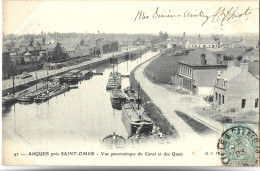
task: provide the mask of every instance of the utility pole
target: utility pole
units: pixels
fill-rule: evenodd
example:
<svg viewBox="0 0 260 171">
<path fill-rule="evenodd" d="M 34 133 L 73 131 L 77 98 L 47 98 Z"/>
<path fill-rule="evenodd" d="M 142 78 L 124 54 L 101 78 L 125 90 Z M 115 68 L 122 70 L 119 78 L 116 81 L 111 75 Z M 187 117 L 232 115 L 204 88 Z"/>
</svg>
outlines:
<svg viewBox="0 0 260 171">
<path fill-rule="evenodd" d="M 140 81 L 138 84 L 138 100 L 139 100 L 140 97 L 139 96 L 140 91 L 139 93 L 140 87 Z M 140 105 L 138 101 L 138 110 L 139 110 L 139 105 Z"/>
<path fill-rule="evenodd" d="M 14 71 L 14 65 L 13 67 L 14 64 L 12 62 L 12 75 L 13 85 L 13 89 L 12 87 L 13 91 L 13 95 L 15 95 L 15 90 L 14 85 L 15 87 L 14 82 L 14 74 L 15 76 Z"/>
<path fill-rule="evenodd" d="M 47 71 L 47 78 L 46 76 L 47 80 L 47 94 L 49 94 L 48 87 L 48 72 L 49 66 L 48 64 Z"/>
<path fill-rule="evenodd" d="M 36 92 L 37 90 L 37 82 L 38 84 L 37 77 L 37 65 L 35 60 L 35 71 L 36 83 Z"/>
</svg>

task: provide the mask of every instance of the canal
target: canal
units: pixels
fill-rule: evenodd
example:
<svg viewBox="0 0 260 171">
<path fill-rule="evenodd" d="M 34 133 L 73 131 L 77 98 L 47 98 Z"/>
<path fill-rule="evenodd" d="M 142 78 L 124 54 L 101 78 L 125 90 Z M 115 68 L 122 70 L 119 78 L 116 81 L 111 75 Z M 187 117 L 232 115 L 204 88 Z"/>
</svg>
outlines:
<svg viewBox="0 0 260 171">
<path fill-rule="evenodd" d="M 63 94 L 57 96 L 49 100 L 49 101 L 38 104 L 34 103 L 30 104 L 21 104 L 17 103 L 11 106 L 3 106 L 2 110 L 3 138 L 3 145 L 9 144 L 9 140 L 13 142 L 19 142 L 20 145 L 31 150 L 46 150 L 52 147 L 68 148 L 66 147 L 73 144 L 79 146 L 86 144 L 90 144 L 94 145 L 101 142 L 106 136 L 113 134 L 113 132 L 126 138 L 128 136 L 124 125 L 121 119 L 122 111 L 116 110 L 112 108 L 110 100 L 110 92 L 106 91 L 106 86 L 109 74 L 113 69 L 112 64 L 107 62 L 96 67 L 93 71 L 98 73 L 102 72 L 104 75 L 94 75 L 91 79 L 82 81 L 78 83 L 78 89 L 73 89 Z M 124 60 L 120 59 L 120 63 L 114 67 L 115 71 L 119 71 L 123 75 L 129 75 L 136 65 L 147 60 L 158 53 L 149 51 L 135 59 Z M 125 76 L 122 80 L 122 88 L 125 88 L 129 86 L 129 78 Z"/>
</svg>

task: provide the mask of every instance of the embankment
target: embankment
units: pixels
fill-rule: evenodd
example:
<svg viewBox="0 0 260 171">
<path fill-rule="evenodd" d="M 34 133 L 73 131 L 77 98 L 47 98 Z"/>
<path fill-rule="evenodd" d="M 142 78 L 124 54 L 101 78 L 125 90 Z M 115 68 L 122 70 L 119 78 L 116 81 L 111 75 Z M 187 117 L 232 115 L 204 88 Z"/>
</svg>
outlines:
<svg viewBox="0 0 260 171">
<path fill-rule="evenodd" d="M 152 100 L 142 88 L 141 86 L 139 93 L 142 99 L 142 103 L 144 108 L 147 113 L 147 114 L 153 121 L 156 126 L 160 127 L 161 132 L 165 134 L 174 138 L 178 137 L 177 131 L 175 129 L 170 123 L 163 115 L 163 114 L 159 108 L 153 103 L 152 104 Z M 148 61 L 145 61 L 137 66 L 131 71 L 129 79 L 130 79 L 130 83 L 131 87 L 137 88 L 139 84 L 136 80 L 134 76 L 134 74 L 138 67 Z M 157 55 L 148 60 L 151 60 L 156 58 L 158 57 Z"/>
</svg>

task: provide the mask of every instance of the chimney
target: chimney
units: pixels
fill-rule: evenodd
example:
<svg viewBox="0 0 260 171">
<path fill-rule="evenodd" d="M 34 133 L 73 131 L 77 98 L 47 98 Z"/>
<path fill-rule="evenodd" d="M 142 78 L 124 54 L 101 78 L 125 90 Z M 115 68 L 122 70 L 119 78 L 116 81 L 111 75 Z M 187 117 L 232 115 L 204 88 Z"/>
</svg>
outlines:
<svg viewBox="0 0 260 171">
<path fill-rule="evenodd" d="M 243 73 L 244 72 L 248 72 L 248 63 L 240 63 L 240 67 Z"/>
<path fill-rule="evenodd" d="M 205 54 L 201 54 L 201 63 L 202 65 L 206 65 L 207 61 L 206 60 Z"/>
<path fill-rule="evenodd" d="M 235 64 L 233 60 L 229 60 L 227 61 L 228 63 L 228 68 L 232 68 L 230 67 L 235 66 Z"/>
</svg>

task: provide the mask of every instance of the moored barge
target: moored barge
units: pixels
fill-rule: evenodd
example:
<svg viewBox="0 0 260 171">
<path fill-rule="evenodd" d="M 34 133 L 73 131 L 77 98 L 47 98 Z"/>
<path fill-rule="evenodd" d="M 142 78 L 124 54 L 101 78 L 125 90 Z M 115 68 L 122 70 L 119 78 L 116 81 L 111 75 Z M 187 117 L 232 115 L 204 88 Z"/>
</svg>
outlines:
<svg viewBox="0 0 260 171">
<path fill-rule="evenodd" d="M 152 120 L 146 114 L 143 108 L 137 104 L 132 102 L 128 102 L 126 103 L 122 103 L 122 120 L 124 124 L 129 136 L 133 135 L 134 134 L 149 134 L 152 132 L 153 126 Z"/>
</svg>

